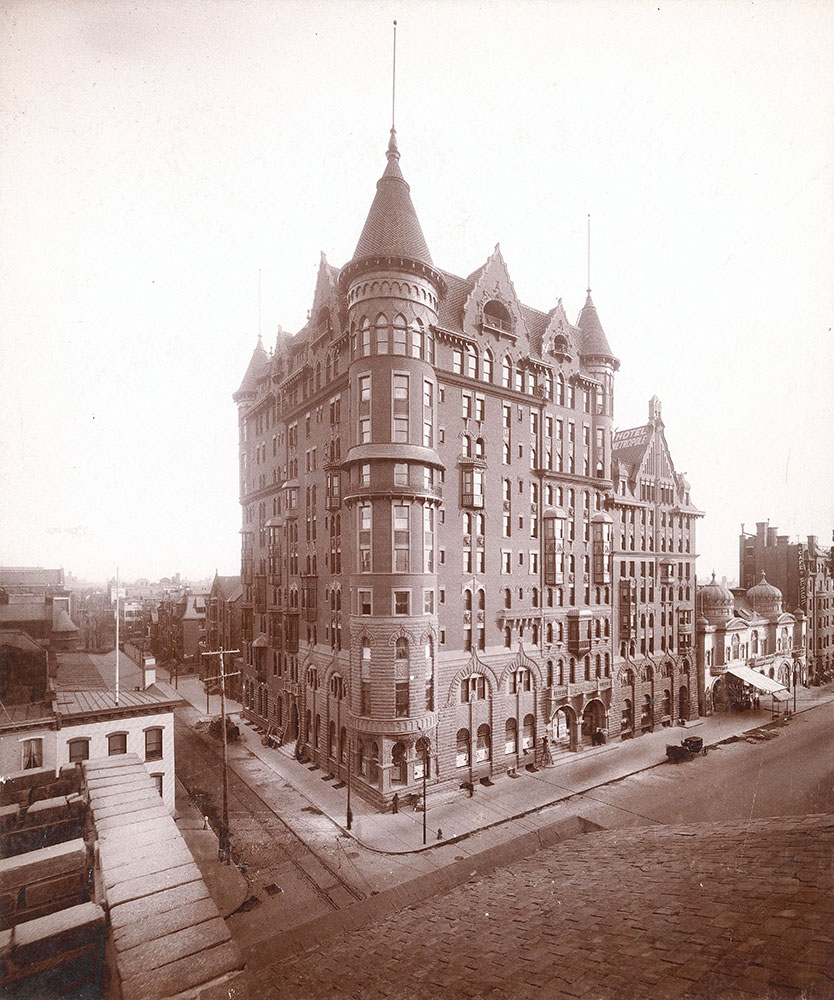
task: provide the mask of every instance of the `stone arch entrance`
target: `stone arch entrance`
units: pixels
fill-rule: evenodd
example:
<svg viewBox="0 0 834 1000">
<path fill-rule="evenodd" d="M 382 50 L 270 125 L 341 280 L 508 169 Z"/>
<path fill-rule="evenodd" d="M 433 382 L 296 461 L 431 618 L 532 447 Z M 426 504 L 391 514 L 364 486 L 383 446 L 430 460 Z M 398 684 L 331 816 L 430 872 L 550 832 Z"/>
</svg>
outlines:
<svg viewBox="0 0 834 1000">
<path fill-rule="evenodd" d="M 575 750 L 577 745 L 576 714 L 570 706 L 561 706 L 555 713 L 551 721 L 551 746 L 554 751 L 563 750 Z"/>
<path fill-rule="evenodd" d="M 598 729 L 606 731 L 605 711 L 604 706 L 598 699 L 594 699 L 585 706 L 582 716 L 582 741 L 583 745 L 593 745 L 594 736 Z"/>
<path fill-rule="evenodd" d="M 689 717 L 689 689 L 685 686 L 681 686 L 679 690 L 679 696 L 678 700 L 679 704 L 679 719 L 687 720 Z"/>
</svg>

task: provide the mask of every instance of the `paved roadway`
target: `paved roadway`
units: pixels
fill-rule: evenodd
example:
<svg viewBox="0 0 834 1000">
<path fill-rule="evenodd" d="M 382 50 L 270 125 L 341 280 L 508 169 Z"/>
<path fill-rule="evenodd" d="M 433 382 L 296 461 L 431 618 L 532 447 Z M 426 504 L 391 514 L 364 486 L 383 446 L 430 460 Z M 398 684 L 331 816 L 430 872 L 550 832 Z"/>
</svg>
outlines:
<svg viewBox="0 0 834 1000">
<path fill-rule="evenodd" d="M 708 755 L 679 764 L 666 763 L 569 801 L 570 809 L 607 828 L 652 823 L 675 824 L 834 812 L 834 704 L 828 703 L 795 716 L 786 725 L 763 731 L 773 738 L 749 742 L 743 739 L 711 750 Z"/>
</svg>

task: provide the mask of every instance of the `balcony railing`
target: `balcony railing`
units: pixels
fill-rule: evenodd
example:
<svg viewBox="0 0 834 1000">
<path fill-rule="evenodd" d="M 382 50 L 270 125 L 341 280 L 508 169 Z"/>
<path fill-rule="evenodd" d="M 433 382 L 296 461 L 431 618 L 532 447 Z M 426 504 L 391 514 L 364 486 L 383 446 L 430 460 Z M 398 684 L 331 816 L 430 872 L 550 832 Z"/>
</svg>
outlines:
<svg viewBox="0 0 834 1000">
<path fill-rule="evenodd" d="M 482 509 L 484 506 L 484 495 L 479 493 L 463 493 L 461 496 L 461 506 L 477 509 Z"/>
</svg>

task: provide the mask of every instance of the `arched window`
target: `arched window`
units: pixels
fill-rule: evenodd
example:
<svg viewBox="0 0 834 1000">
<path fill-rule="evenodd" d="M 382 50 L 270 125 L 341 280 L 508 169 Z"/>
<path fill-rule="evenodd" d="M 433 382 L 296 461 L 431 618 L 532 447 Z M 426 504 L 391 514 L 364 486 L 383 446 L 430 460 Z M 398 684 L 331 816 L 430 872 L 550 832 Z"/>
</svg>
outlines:
<svg viewBox="0 0 834 1000">
<path fill-rule="evenodd" d="M 393 745 L 391 752 L 391 760 L 393 767 L 391 773 L 391 781 L 395 784 L 403 784 L 407 783 L 407 760 L 405 743 L 398 742 Z"/>
<path fill-rule="evenodd" d="M 518 725 L 515 718 L 508 718 L 505 724 L 505 754 L 514 754 L 518 753 Z"/>
<path fill-rule="evenodd" d="M 490 727 L 486 724 L 481 724 L 477 730 L 476 745 L 476 762 L 487 761 L 491 759 L 491 750 Z"/>
<path fill-rule="evenodd" d="M 466 366 L 465 374 L 472 379 L 477 378 L 478 360 L 476 351 L 473 345 L 468 344 L 466 347 L 466 354 L 465 358 Z"/>
<path fill-rule="evenodd" d="M 512 643 L 512 634 L 511 629 L 509 626 L 505 628 L 504 637 L 504 644 L 506 648 L 510 648 Z"/>
<path fill-rule="evenodd" d="M 471 439 L 468 435 L 464 434 L 462 437 L 462 453 L 464 457 L 471 457 L 472 453 L 472 444 Z"/>
<path fill-rule="evenodd" d="M 561 373 L 557 375 L 555 387 L 556 395 L 555 401 L 557 405 L 564 406 L 565 404 L 565 383 L 564 378 Z"/>
<path fill-rule="evenodd" d="M 502 385 L 506 388 L 512 388 L 513 368 L 511 359 L 507 356 L 504 356 L 502 363 Z"/>
<path fill-rule="evenodd" d="M 456 735 L 456 767 L 464 767 L 469 765 L 470 759 L 470 734 L 468 729 L 459 729 Z"/>
<path fill-rule="evenodd" d="M 330 758 L 334 758 L 336 753 L 336 725 L 335 721 L 331 721 L 329 726 L 328 737 L 328 755 Z"/>
<path fill-rule="evenodd" d="M 419 359 L 423 357 L 424 351 L 424 333 L 422 325 L 419 319 L 414 321 L 411 328 L 411 356 Z"/>
<path fill-rule="evenodd" d="M 368 356 L 371 354 L 371 332 L 370 323 L 367 317 L 362 319 L 360 327 L 361 355 Z"/>
<path fill-rule="evenodd" d="M 505 588 L 504 593 L 504 607 L 509 610 L 512 606 L 512 594 L 510 588 Z"/>
<path fill-rule="evenodd" d="M 399 661 L 405 660 L 407 661 L 409 657 L 409 648 L 408 639 L 401 637 L 396 640 L 395 658 Z"/>
<path fill-rule="evenodd" d="M 459 375 L 463 374 L 463 351 L 458 348 L 453 349 L 452 362 L 452 367 L 453 373 Z"/>
<path fill-rule="evenodd" d="M 108 756 L 127 754 L 127 733 L 116 733 L 108 736 Z"/>
<path fill-rule="evenodd" d="M 400 314 L 395 317 L 393 331 L 393 336 L 392 353 L 399 355 L 406 355 L 407 351 L 407 326 L 405 317 Z"/>
<path fill-rule="evenodd" d="M 475 440 L 475 458 L 483 459 L 485 455 L 485 446 L 483 438 L 480 437 Z"/>
<path fill-rule="evenodd" d="M 503 331 L 512 332 L 512 319 L 506 307 L 499 300 L 491 300 L 484 305 L 483 320 L 484 324 Z"/>
<path fill-rule="evenodd" d="M 389 328 L 387 319 L 384 314 L 380 314 L 377 318 L 376 323 L 376 354 L 383 355 L 389 353 Z"/>
<path fill-rule="evenodd" d="M 535 720 L 533 714 L 527 714 L 524 718 L 522 730 L 522 750 L 529 750 L 534 748 L 535 744 Z"/>
<path fill-rule="evenodd" d="M 379 750 L 377 742 L 371 742 L 371 756 L 369 774 L 369 779 L 373 784 L 378 780 Z"/>
<path fill-rule="evenodd" d="M 483 381 L 491 383 L 493 379 L 493 357 L 491 351 L 487 349 L 484 354 L 482 362 L 481 376 Z"/>
<path fill-rule="evenodd" d="M 625 698 L 622 706 L 621 727 L 622 731 L 631 731 L 633 727 L 633 717 L 632 704 L 630 699 Z"/>
</svg>

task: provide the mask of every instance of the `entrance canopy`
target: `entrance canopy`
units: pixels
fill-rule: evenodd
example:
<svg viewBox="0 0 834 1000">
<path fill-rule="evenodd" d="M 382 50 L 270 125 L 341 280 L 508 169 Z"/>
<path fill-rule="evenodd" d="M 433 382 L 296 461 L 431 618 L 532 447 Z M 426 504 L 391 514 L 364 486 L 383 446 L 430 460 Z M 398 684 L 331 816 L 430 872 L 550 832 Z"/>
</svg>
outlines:
<svg viewBox="0 0 834 1000">
<path fill-rule="evenodd" d="M 728 673 L 740 679 L 761 691 L 771 694 L 778 691 L 783 691 L 787 690 L 786 686 L 777 681 L 749 668 L 745 666 L 728 667 Z"/>
<path fill-rule="evenodd" d="M 773 692 L 773 698 L 778 702 L 785 702 L 790 700 L 790 692 L 786 689 L 781 689 Z"/>
</svg>

